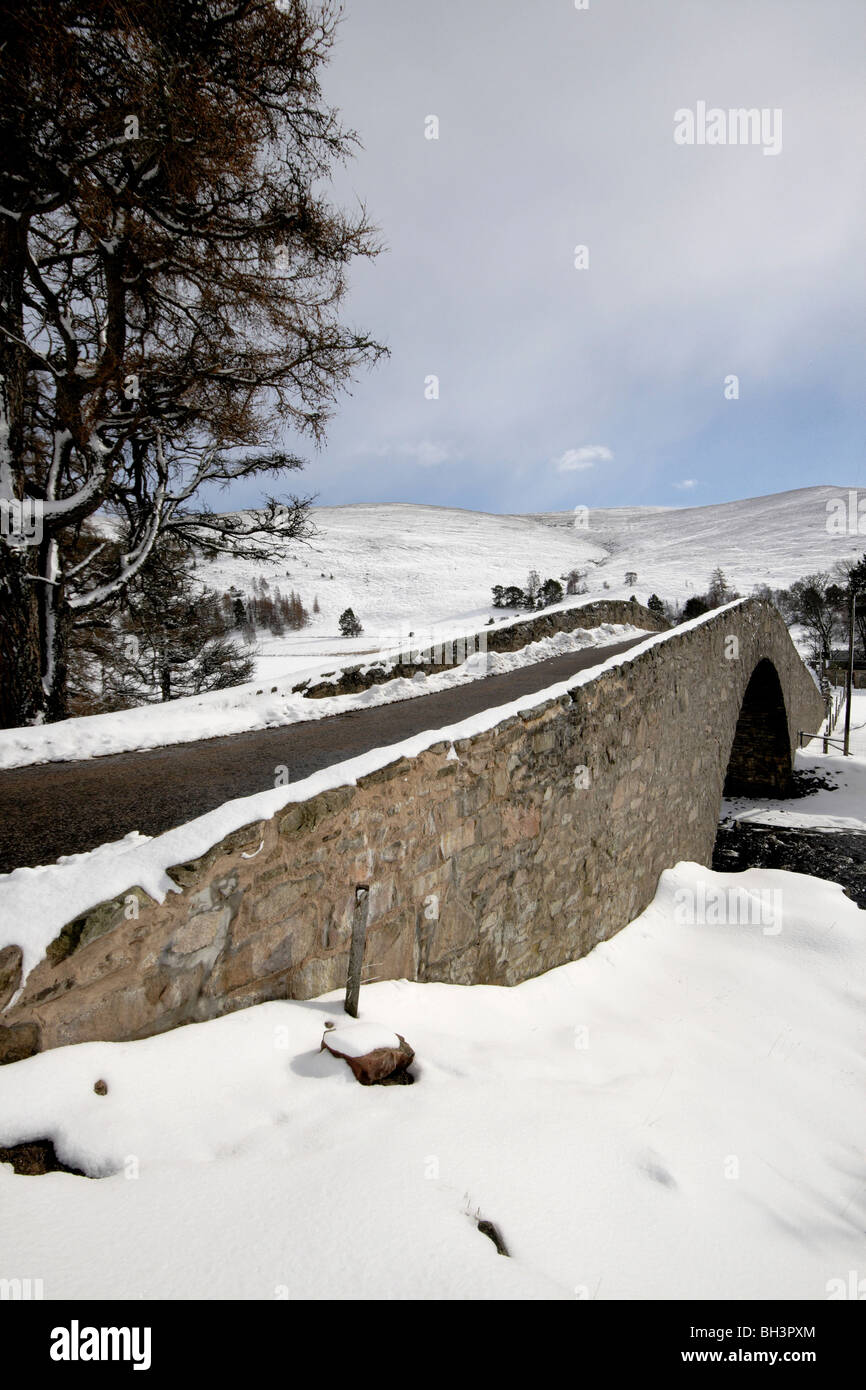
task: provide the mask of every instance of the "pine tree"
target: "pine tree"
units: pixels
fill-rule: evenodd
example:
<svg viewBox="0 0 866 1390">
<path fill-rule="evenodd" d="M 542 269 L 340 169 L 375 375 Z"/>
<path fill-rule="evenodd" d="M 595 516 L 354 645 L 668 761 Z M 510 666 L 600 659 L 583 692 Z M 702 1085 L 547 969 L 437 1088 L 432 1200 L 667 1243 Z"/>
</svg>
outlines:
<svg viewBox="0 0 866 1390">
<path fill-rule="evenodd" d="M 150 553 L 147 562 L 129 582 L 123 603 L 74 628 L 70 650 L 70 683 L 76 711 L 85 712 L 122 708 L 225 688 L 251 678 L 253 667 L 251 659 L 242 655 L 232 634 L 238 629 L 233 607 L 227 611 L 221 597 L 195 580 L 187 550 L 171 537 L 162 537 Z"/>
<path fill-rule="evenodd" d="M 717 567 L 712 571 L 706 597 L 710 608 L 718 607 L 730 602 L 740 596 L 729 585 L 725 575 L 721 568 Z"/>
<path fill-rule="evenodd" d="M 339 625 L 341 633 L 344 637 L 353 637 L 361 635 L 363 631 L 362 626 L 350 606 L 341 615 L 339 619 Z"/>
<path fill-rule="evenodd" d="M 30 0 L 4 7 L 0 89 L 0 499 L 38 501 L 42 536 L 37 545 L 0 544 L 0 728 L 65 717 L 67 657 L 72 624 L 125 593 L 161 536 L 170 532 L 203 550 L 273 563 L 276 552 L 309 532 L 309 499 L 268 500 L 256 511 L 212 513 L 201 496 L 210 484 L 285 478 L 303 462 L 273 444 L 282 425 L 320 439 L 340 391 L 384 349 L 339 320 L 349 264 L 379 249 L 364 213 L 345 215 L 322 194 L 332 167 L 351 153 L 355 140 L 322 97 L 320 74 L 334 39 L 336 7 L 307 0 L 267 3 L 262 0 Z M 121 522 L 125 544 L 72 559 L 83 524 L 98 514 Z"/>
<path fill-rule="evenodd" d="M 552 578 L 547 578 L 538 590 L 537 607 L 548 607 L 562 602 L 564 596 L 562 585 L 556 580 Z"/>
</svg>

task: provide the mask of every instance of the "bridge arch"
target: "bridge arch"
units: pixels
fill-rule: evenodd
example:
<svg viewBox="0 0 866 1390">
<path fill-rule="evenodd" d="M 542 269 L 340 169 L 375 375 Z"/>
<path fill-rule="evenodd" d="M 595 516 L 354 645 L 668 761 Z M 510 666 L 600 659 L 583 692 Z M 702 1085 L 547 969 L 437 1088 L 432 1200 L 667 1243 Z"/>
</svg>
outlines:
<svg viewBox="0 0 866 1390">
<path fill-rule="evenodd" d="M 724 795 L 784 795 L 789 791 L 791 782 L 792 756 L 788 714 L 779 674 L 772 661 L 764 657 L 755 665 L 743 696 L 728 760 L 724 784 Z"/>
</svg>

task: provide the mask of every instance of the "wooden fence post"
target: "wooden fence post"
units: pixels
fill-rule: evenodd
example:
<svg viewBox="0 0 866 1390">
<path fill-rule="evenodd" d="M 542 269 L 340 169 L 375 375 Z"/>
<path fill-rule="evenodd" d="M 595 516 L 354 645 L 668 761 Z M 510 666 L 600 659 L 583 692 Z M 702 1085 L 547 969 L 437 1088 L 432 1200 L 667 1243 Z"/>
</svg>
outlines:
<svg viewBox="0 0 866 1390">
<path fill-rule="evenodd" d="M 369 885 L 356 885 L 355 892 L 351 944 L 350 949 L 344 1010 L 352 1017 L 357 1018 L 366 933 L 369 899 Z"/>
</svg>

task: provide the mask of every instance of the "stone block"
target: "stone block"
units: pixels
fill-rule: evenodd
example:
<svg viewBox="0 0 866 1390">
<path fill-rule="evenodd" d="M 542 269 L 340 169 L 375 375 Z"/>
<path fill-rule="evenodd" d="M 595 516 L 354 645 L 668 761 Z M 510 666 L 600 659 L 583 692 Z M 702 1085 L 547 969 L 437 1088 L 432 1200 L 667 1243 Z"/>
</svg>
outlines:
<svg viewBox="0 0 866 1390">
<path fill-rule="evenodd" d="M 452 829 L 445 830 L 440 836 L 439 845 L 443 858 L 448 859 L 462 850 L 473 844 L 475 839 L 475 819 L 460 822 Z"/>
<path fill-rule="evenodd" d="M 16 945 L 10 945 L 0 950 L 0 1012 L 4 1009 L 20 987 L 22 978 L 22 965 L 23 955 L 20 947 Z"/>
</svg>

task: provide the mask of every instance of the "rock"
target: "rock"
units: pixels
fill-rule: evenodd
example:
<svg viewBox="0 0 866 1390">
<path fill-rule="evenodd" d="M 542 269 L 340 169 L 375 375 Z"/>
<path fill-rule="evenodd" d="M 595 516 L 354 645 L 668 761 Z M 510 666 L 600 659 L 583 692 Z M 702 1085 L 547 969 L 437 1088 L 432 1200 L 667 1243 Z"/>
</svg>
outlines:
<svg viewBox="0 0 866 1390">
<path fill-rule="evenodd" d="M 362 1085 L 383 1084 L 411 1084 L 412 1078 L 404 1075 L 414 1059 L 414 1051 L 402 1036 L 373 1023 L 360 1022 L 326 1030 L 320 1048 L 346 1061 L 356 1078 Z"/>
<path fill-rule="evenodd" d="M 503 1239 L 496 1226 L 491 1222 L 483 1219 L 477 1221 L 477 1229 L 491 1240 L 495 1246 L 498 1254 L 508 1257 L 509 1252 Z"/>
<path fill-rule="evenodd" d="M 37 1024 L 31 1022 L 7 1026 L 0 1025 L 0 1066 L 22 1060 L 39 1052 L 41 1045 L 40 1031 Z"/>
<path fill-rule="evenodd" d="M 22 952 L 20 947 L 16 945 L 10 945 L 0 950 L 0 1010 L 4 1009 L 21 985 L 22 971 Z"/>
<path fill-rule="evenodd" d="M 399 1070 L 394 1072 L 389 1076 L 385 1077 L 381 1082 L 377 1083 L 384 1086 L 397 1085 L 410 1085 L 414 1084 L 415 1078 L 409 1070 Z"/>
<path fill-rule="evenodd" d="M 94 1091 L 97 1095 L 104 1096 L 108 1093 L 108 1088 L 107 1083 L 102 1079 L 98 1079 L 94 1085 Z"/>
<path fill-rule="evenodd" d="M 0 1163 L 11 1163 L 15 1174 L 31 1176 L 40 1175 L 57 1171 L 69 1173 L 78 1176 L 89 1176 L 84 1171 L 68 1166 L 57 1157 L 53 1141 L 49 1139 L 36 1139 L 27 1141 L 8 1147 L 0 1147 Z"/>
</svg>

